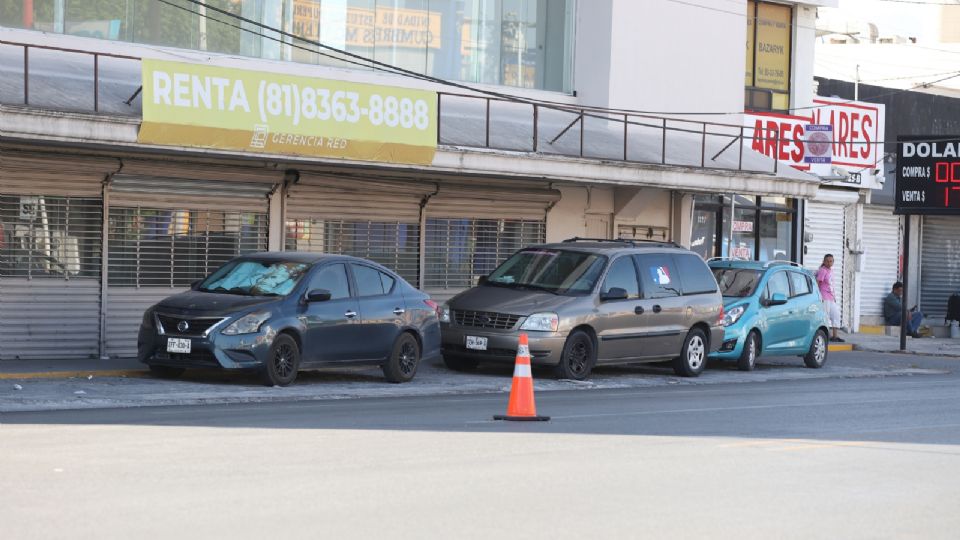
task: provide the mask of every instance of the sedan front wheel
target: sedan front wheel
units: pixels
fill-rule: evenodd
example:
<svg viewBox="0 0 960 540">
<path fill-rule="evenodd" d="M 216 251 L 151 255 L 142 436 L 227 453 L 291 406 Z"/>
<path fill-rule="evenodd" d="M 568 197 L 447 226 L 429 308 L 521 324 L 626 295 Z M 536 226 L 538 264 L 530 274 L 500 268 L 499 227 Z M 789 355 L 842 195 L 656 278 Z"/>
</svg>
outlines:
<svg viewBox="0 0 960 540">
<path fill-rule="evenodd" d="M 268 359 L 261 373 L 262 382 L 268 386 L 286 386 L 290 384 L 296 379 L 300 361 L 300 352 L 296 341 L 289 334 L 280 334 L 275 339 L 271 347 Z"/>
</svg>

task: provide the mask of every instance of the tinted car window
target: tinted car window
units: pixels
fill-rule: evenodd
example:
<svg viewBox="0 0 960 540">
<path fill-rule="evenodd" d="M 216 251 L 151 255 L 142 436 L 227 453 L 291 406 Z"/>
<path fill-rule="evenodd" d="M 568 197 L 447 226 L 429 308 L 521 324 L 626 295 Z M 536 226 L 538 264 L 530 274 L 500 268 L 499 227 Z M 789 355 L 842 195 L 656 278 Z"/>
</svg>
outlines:
<svg viewBox="0 0 960 540">
<path fill-rule="evenodd" d="M 811 290 L 809 281 L 805 275 L 797 272 L 789 272 L 790 278 L 792 283 L 793 297 L 805 295 L 811 293 Z"/>
<path fill-rule="evenodd" d="M 788 298 L 790 297 L 790 287 L 787 273 L 780 271 L 771 275 L 767 283 L 767 298 L 771 298 L 775 294 L 781 294 Z"/>
<path fill-rule="evenodd" d="M 318 289 L 324 289 L 330 291 L 331 295 L 331 299 L 345 298 L 350 296 L 349 291 L 349 282 L 344 264 L 331 264 L 320 269 L 312 278 L 308 287 L 308 291 Z"/>
<path fill-rule="evenodd" d="M 707 266 L 699 256 L 691 254 L 683 254 L 681 255 L 674 255 L 674 260 L 680 277 L 680 281 L 682 285 L 683 294 L 693 294 L 712 293 L 717 291 L 717 282 L 712 273 Z"/>
<path fill-rule="evenodd" d="M 636 256 L 645 298 L 650 299 L 662 298 L 680 295 L 680 285 L 673 257 L 669 254 L 644 254 Z"/>
<path fill-rule="evenodd" d="M 352 265 L 354 276 L 357 282 L 358 294 L 360 297 L 381 295 L 390 290 L 385 291 L 383 282 L 381 279 L 381 272 L 373 268 L 360 265 Z"/>
<path fill-rule="evenodd" d="M 752 295 L 758 286 L 761 276 L 761 272 L 754 269 L 720 267 L 712 269 L 714 276 L 720 287 L 721 294 L 726 297 L 737 297 L 744 298 Z"/>
<path fill-rule="evenodd" d="M 607 257 L 584 252 L 549 249 L 528 249 L 516 253 L 490 274 L 487 281 L 489 285 L 516 288 L 539 288 L 562 294 L 583 294 L 591 292 L 599 279 Z"/>
<path fill-rule="evenodd" d="M 639 298 L 639 286 L 635 267 L 631 258 L 627 256 L 619 258 L 612 263 L 604 281 L 601 292 L 605 293 L 610 291 L 613 288 L 621 288 L 627 291 L 628 298 Z"/>
<path fill-rule="evenodd" d="M 389 275 L 382 272 L 380 272 L 380 277 L 383 290 L 386 294 L 393 290 L 395 279 Z"/>
</svg>

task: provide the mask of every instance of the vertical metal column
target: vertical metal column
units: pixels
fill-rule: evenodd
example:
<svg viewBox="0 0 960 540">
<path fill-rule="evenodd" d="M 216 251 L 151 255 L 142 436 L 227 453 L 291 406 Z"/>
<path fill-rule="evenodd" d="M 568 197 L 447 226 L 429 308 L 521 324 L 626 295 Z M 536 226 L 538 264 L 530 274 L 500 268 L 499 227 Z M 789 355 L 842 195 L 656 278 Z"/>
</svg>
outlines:
<svg viewBox="0 0 960 540">
<path fill-rule="evenodd" d="M 108 360 L 106 336 L 109 270 L 108 272 L 109 256 L 109 204 L 110 184 L 112 180 L 112 174 L 102 182 L 102 205 L 101 210 L 102 214 L 101 247 L 101 273 L 99 319 L 99 360 Z"/>
<path fill-rule="evenodd" d="M 908 213 L 905 217 L 904 236 L 903 271 L 902 282 L 903 280 L 903 293 L 901 299 L 900 351 L 906 351 L 906 343 L 907 331 L 909 323 L 909 315 L 908 308 L 910 251 L 911 227 L 912 215 Z"/>
</svg>

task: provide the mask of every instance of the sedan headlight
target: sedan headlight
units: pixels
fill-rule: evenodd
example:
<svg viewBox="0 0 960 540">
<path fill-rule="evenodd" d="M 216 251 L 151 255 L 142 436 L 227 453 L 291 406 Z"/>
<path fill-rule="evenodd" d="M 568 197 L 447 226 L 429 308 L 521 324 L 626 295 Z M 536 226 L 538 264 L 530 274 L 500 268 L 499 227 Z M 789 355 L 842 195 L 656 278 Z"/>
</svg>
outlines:
<svg viewBox="0 0 960 540">
<path fill-rule="evenodd" d="M 222 332 L 225 335 L 237 335 L 255 333 L 259 331 L 261 326 L 270 318 L 271 313 L 266 311 L 261 311 L 248 314 L 235 321 L 226 327 Z"/>
<path fill-rule="evenodd" d="M 450 308 L 448 304 L 444 303 L 440 308 L 438 312 L 440 322 L 445 323 L 451 323 L 451 312 Z"/>
<path fill-rule="evenodd" d="M 555 313 L 536 313 L 529 316 L 520 327 L 521 330 L 546 331 L 550 331 L 554 332 L 558 331 L 559 325 L 559 316 Z"/>
<path fill-rule="evenodd" d="M 735 324 L 742 316 L 746 310 L 746 305 L 740 305 L 731 308 L 725 311 L 724 316 L 722 320 L 721 325 L 725 327 Z"/>
<path fill-rule="evenodd" d="M 143 317 L 142 322 L 142 326 L 146 328 L 151 329 L 155 328 L 155 323 L 154 310 L 151 308 L 145 311 Z"/>
</svg>

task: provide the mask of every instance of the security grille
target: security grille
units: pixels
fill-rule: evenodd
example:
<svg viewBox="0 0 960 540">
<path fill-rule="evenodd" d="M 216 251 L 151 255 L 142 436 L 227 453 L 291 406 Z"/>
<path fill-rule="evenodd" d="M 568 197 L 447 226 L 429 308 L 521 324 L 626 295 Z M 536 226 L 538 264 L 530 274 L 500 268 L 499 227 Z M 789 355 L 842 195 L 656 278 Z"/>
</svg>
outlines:
<svg viewBox="0 0 960 540">
<path fill-rule="evenodd" d="M 345 221 L 317 219 L 287 220 L 286 237 L 286 249 L 290 250 L 339 254 L 361 257 L 377 262 L 394 271 L 414 286 L 418 285 L 419 267 L 419 238 L 420 228 L 418 224 L 395 222 Z"/>
<path fill-rule="evenodd" d="M 501 313 L 466 311 L 457 310 L 453 312 L 454 322 L 459 326 L 483 328 L 507 330 L 514 328 L 519 320 L 520 316 Z"/>
<path fill-rule="evenodd" d="M 464 289 L 475 285 L 480 276 L 487 275 L 514 252 L 525 246 L 545 242 L 545 220 L 475 219 L 433 218 L 426 221 L 426 266 L 425 289 Z"/>
<path fill-rule="evenodd" d="M 95 279 L 100 276 L 101 252 L 102 204 L 99 199 L 24 195 L 0 195 L 0 276 L 9 277 L 68 279 L 82 278 Z"/>
<path fill-rule="evenodd" d="M 232 258 L 245 253 L 266 250 L 268 243 L 268 220 L 266 213 L 223 211 L 217 210 L 163 209 L 139 207 L 133 208 L 110 208 L 109 233 L 109 281 L 111 285 L 140 287 L 145 286 L 185 287 L 202 278 Z"/>
</svg>

